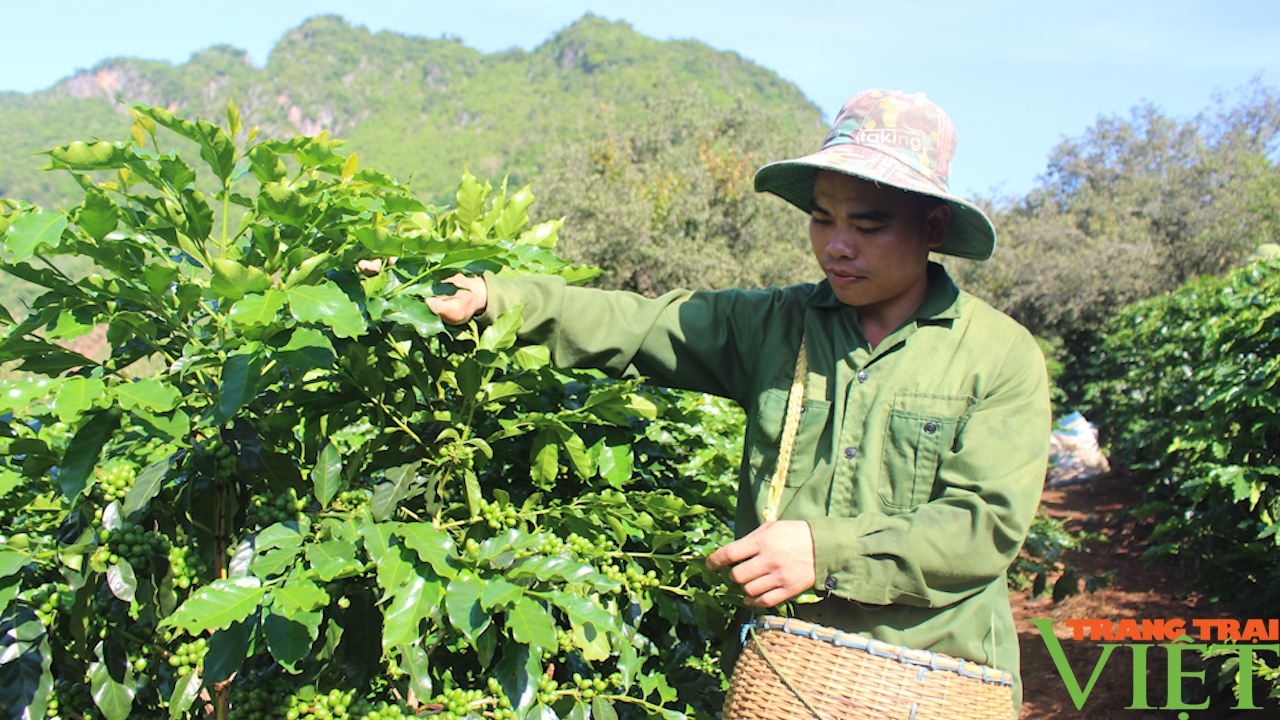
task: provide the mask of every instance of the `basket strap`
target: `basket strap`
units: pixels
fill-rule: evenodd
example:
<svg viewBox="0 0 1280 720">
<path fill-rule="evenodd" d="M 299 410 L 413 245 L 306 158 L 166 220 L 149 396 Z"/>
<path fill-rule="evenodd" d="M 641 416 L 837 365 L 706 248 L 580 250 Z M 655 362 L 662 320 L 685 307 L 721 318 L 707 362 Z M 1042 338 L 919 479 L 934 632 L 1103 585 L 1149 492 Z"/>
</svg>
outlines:
<svg viewBox="0 0 1280 720">
<path fill-rule="evenodd" d="M 794 448 L 803 406 L 808 369 L 804 338 L 802 337 L 792 385 L 788 397 L 784 426 L 781 439 L 778 459 L 763 517 L 765 522 L 777 520 L 780 503 Z"/>
<path fill-rule="evenodd" d="M 756 633 L 756 624 L 752 623 L 749 627 L 751 638 L 764 661 L 780 680 L 796 697 L 817 720 L 828 720 L 791 681 L 789 677 L 776 665 Z M 803 349 L 800 355 L 803 359 Z"/>
</svg>

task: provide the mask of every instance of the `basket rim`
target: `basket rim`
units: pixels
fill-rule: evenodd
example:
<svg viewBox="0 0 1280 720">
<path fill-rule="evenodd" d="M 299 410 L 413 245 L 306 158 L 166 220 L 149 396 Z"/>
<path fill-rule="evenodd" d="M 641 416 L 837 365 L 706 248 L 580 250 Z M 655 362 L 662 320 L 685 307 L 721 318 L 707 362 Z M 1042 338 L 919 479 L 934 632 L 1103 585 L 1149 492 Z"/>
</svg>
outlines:
<svg viewBox="0 0 1280 720">
<path fill-rule="evenodd" d="M 936 671 L 948 672 L 987 683 L 1011 687 L 1014 683 L 1012 673 L 975 662 L 932 651 L 911 649 L 801 620 L 770 615 L 760 617 L 742 627 L 742 638 L 744 646 L 752 629 L 759 632 L 778 631 L 828 643 L 839 648 L 847 648 L 864 652 L 873 656 Z"/>
</svg>

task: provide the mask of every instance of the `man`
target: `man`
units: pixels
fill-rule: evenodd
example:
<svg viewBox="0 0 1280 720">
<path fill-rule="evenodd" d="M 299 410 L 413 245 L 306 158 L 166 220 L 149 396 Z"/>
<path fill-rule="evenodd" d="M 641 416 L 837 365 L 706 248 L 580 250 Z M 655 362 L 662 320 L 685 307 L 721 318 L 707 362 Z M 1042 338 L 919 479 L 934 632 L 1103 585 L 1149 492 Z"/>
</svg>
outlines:
<svg viewBox="0 0 1280 720">
<path fill-rule="evenodd" d="M 822 596 L 819 602 L 795 604 L 796 617 L 898 645 L 948 654 L 1014 673 L 1015 706 L 1021 701 L 1017 637 L 1008 602 L 1005 572 L 1016 557 L 1038 504 L 1046 465 L 1050 411 L 1044 360 L 1032 336 L 1015 322 L 955 287 L 942 267 L 927 261 L 930 251 L 985 261 L 994 249 L 995 231 L 981 210 L 949 193 L 947 182 L 955 135 L 949 118 L 922 95 L 870 90 L 848 101 L 817 154 L 769 165 L 756 174 L 756 190 L 773 192 L 810 214 L 810 237 L 824 282 L 758 291 L 673 292 L 656 299 L 566 286 L 558 277 L 456 278 L 457 295 L 429 299 L 430 307 L 448 322 L 463 322 L 482 311 L 488 319 L 523 304 L 522 339 L 548 345 L 558 365 L 598 367 L 616 375 L 645 374 L 655 383 L 729 396 L 744 406 L 748 419 L 736 523 L 739 539 L 714 552 L 706 563 L 742 585 L 749 605 L 770 608 L 810 590 Z M 803 399 L 789 471 L 778 481 L 777 521 L 765 521 L 789 396 L 802 344 L 807 356 Z"/>
</svg>

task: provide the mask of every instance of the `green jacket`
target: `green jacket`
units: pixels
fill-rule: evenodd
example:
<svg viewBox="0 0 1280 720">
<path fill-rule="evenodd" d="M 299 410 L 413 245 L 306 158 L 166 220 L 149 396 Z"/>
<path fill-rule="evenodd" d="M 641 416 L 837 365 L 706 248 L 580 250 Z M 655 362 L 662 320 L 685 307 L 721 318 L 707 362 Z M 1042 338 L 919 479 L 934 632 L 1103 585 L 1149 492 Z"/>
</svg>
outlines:
<svg viewBox="0 0 1280 720">
<path fill-rule="evenodd" d="M 1039 502 L 1047 463 L 1050 409 L 1045 362 L 1034 338 L 1016 322 L 956 287 L 940 265 L 930 264 L 930 292 L 914 317 L 871 350 L 853 309 L 838 302 L 827 283 L 757 291 L 673 292 L 652 300 L 633 294 L 567 287 L 559 277 L 489 277 L 488 318 L 524 304 L 521 340 L 548 345 L 559 366 L 596 367 L 617 376 L 644 375 L 657 384 L 726 396 L 743 405 L 748 419 L 735 529 L 740 537 L 758 526 L 776 461 L 787 397 L 803 335 L 809 366 L 805 404 L 779 518 L 808 520 L 815 540 L 817 604 L 795 604 L 797 617 L 903 646 L 945 653 L 1019 674 L 1018 641 L 1007 594 L 1006 571 L 1019 551 Z M 1021 683 L 1015 685 L 1015 704 L 1021 701 Z"/>
</svg>

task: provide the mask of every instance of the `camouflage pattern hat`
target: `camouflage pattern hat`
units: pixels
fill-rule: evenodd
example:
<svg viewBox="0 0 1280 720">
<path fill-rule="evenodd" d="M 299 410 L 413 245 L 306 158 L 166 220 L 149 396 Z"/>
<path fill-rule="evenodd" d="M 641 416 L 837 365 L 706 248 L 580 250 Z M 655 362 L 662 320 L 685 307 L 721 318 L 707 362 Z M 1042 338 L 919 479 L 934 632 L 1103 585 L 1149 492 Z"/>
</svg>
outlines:
<svg viewBox="0 0 1280 720">
<path fill-rule="evenodd" d="M 818 152 L 793 160 L 772 163 L 760 169 L 755 176 L 755 190 L 772 192 L 807 212 L 811 212 L 815 178 L 819 169 L 836 171 L 878 183 L 946 200 L 953 210 L 943 241 L 934 251 L 979 261 L 991 258 L 995 243 L 995 230 L 989 218 L 977 207 L 951 194 L 948 188 L 948 175 L 956 144 L 956 134 L 951 119 L 922 93 L 909 94 L 883 90 L 869 90 L 854 97 L 845 104 Z"/>
</svg>

